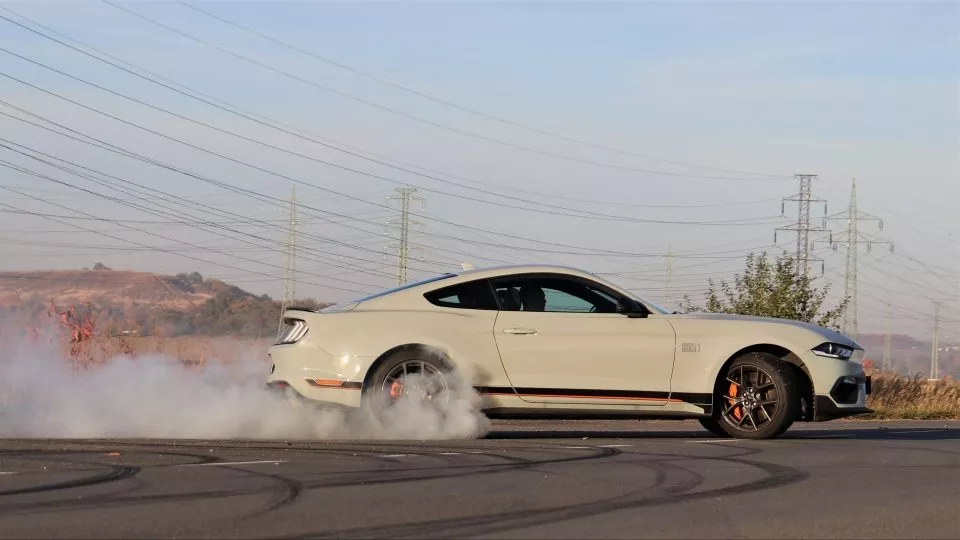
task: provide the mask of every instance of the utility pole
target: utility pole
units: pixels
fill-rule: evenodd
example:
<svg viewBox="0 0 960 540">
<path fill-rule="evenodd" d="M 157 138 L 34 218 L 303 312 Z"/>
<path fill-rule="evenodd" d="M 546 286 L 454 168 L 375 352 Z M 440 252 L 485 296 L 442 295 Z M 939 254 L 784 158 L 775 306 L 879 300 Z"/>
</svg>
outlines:
<svg viewBox="0 0 960 540">
<path fill-rule="evenodd" d="M 785 214 L 785 202 L 798 202 L 798 215 L 796 223 L 776 229 L 774 236 L 774 244 L 777 240 L 777 231 L 791 231 L 796 233 L 797 237 L 795 259 L 795 275 L 799 278 L 808 274 L 810 261 L 824 262 L 822 260 L 811 258 L 810 232 L 828 232 L 824 227 L 812 227 L 810 223 L 810 211 L 812 203 L 824 203 L 824 216 L 827 212 L 827 200 L 813 197 L 812 188 L 812 181 L 818 176 L 809 174 L 795 174 L 799 184 L 799 193 L 782 200 L 781 214 Z"/>
<path fill-rule="evenodd" d="M 930 379 L 935 379 L 939 378 L 939 342 L 940 320 L 940 314 L 941 302 L 935 302 L 934 329 L 932 345 L 931 358 Z"/>
<path fill-rule="evenodd" d="M 400 210 L 401 214 L 399 224 L 400 235 L 399 243 L 396 247 L 398 255 L 397 277 L 398 285 L 402 285 L 408 282 L 408 262 L 411 249 L 409 237 L 411 225 L 421 225 L 421 223 L 411 219 L 410 215 L 412 211 L 412 204 L 415 200 L 423 203 L 424 199 L 414 194 L 418 191 L 414 188 L 397 188 L 395 195 L 388 198 L 388 200 L 393 200 L 400 201 Z"/>
<path fill-rule="evenodd" d="M 280 311 L 280 320 L 278 324 L 278 338 L 283 326 L 283 316 L 284 312 L 293 302 L 295 298 L 296 264 L 296 227 L 297 223 L 296 212 L 296 201 L 295 186 L 293 186 L 291 194 L 288 224 L 287 253 L 285 283 L 285 292 Z"/>
<path fill-rule="evenodd" d="M 892 362 L 891 351 L 892 347 L 891 324 L 891 318 L 890 303 L 886 304 L 885 328 L 884 351 L 884 355 L 882 365 L 882 370 L 885 371 L 892 369 Z"/>
<path fill-rule="evenodd" d="M 673 259 L 672 244 L 668 244 L 668 250 L 666 262 L 667 267 L 666 288 L 666 297 L 669 303 L 673 303 L 672 290 L 673 268 Z"/>
<path fill-rule="evenodd" d="M 832 234 L 830 241 L 832 248 L 836 251 L 840 245 L 846 246 L 846 264 L 844 276 L 844 294 L 849 303 L 842 320 L 842 331 L 856 338 L 859 332 L 858 323 L 858 257 L 860 244 L 866 244 L 868 252 L 872 251 L 872 245 L 877 244 L 887 244 L 891 253 L 894 249 L 894 243 L 874 236 L 867 236 L 862 233 L 859 225 L 861 221 L 877 221 L 879 230 L 883 231 L 883 222 L 881 218 L 863 212 L 858 209 L 856 191 L 856 178 L 852 182 L 851 194 L 848 209 L 844 212 L 828 216 L 823 220 L 843 220 L 847 222 L 847 229 L 840 234 L 846 240 L 834 241 Z"/>
</svg>

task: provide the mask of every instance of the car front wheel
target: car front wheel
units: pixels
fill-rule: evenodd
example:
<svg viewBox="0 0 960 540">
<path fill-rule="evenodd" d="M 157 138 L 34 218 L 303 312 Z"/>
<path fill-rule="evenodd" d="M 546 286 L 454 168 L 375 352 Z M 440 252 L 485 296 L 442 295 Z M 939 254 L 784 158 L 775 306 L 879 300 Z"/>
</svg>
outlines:
<svg viewBox="0 0 960 540">
<path fill-rule="evenodd" d="M 800 393 L 793 371 L 783 360 L 773 355 L 764 353 L 750 353 L 736 359 L 727 369 L 719 387 L 716 401 L 719 410 L 713 418 L 717 426 L 732 437 L 747 439 L 767 439 L 777 437 L 787 430 L 799 414 L 800 402 Z"/>
</svg>

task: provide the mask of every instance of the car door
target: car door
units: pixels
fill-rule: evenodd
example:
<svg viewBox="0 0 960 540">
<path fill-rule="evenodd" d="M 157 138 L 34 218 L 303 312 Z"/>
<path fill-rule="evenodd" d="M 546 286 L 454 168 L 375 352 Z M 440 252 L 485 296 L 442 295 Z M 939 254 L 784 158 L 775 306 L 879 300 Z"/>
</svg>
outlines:
<svg viewBox="0 0 960 540">
<path fill-rule="evenodd" d="M 663 406 L 668 400 L 675 350 L 675 332 L 668 321 L 656 314 L 634 318 L 617 312 L 618 293 L 593 281 L 562 274 L 530 274 L 497 279 L 492 282 L 500 303 L 494 331 L 501 359 L 510 382 L 521 397 L 528 402 L 550 403 Z"/>
</svg>

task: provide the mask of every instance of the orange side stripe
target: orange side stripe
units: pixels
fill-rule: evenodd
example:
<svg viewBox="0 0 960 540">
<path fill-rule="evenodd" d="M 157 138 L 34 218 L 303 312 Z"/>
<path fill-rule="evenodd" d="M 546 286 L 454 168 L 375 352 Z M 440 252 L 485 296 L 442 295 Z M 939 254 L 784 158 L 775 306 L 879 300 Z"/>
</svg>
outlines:
<svg viewBox="0 0 960 540">
<path fill-rule="evenodd" d="M 669 399 L 646 397 L 614 396 L 588 396 L 569 394 L 571 395 L 541 394 L 535 394 L 523 393 L 515 395 L 522 396 L 560 398 L 589 399 L 631 400 L 648 401 L 664 401 L 678 403 L 685 403 L 681 400 L 672 398 Z"/>
</svg>

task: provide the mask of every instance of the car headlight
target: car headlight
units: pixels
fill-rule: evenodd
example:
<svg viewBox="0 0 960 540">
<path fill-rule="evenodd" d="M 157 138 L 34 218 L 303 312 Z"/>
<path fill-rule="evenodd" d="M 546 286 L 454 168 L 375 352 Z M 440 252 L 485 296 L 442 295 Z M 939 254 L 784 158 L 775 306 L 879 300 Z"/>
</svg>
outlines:
<svg viewBox="0 0 960 540">
<path fill-rule="evenodd" d="M 827 342 L 829 343 L 824 343 L 812 349 L 813 353 L 819 356 L 844 360 L 849 360 L 853 355 L 854 349 L 848 346 Z"/>
<path fill-rule="evenodd" d="M 308 326 L 305 321 L 298 319 L 284 319 L 284 326 L 280 333 L 277 344 L 290 344 L 295 343 L 301 339 L 307 334 Z"/>
</svg>

